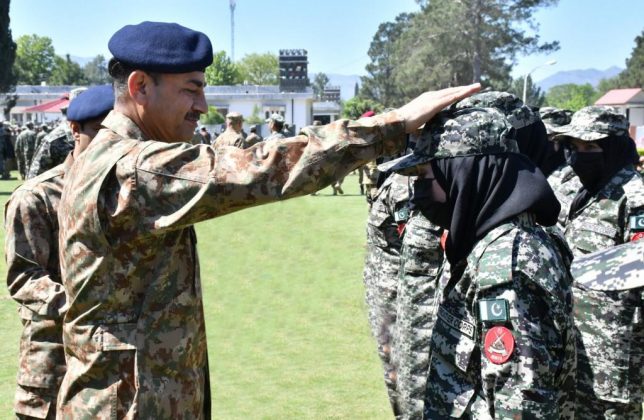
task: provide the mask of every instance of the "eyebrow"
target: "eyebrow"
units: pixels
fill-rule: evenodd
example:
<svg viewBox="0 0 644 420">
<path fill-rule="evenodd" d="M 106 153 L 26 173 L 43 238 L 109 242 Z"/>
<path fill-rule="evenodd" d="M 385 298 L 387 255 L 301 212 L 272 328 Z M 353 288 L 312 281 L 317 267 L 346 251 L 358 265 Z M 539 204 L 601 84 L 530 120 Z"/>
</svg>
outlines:
<svg viewBox="0 0 644 420">
<path fill-rule="evenodd" d="M 196 87 L 201 88 L 205 87 L 206 85 L 206 83 L 201 81 L 202 80 L 195 79 L 191 79 L 186 82 L 189 83 L 196 85 Z"/>
</svg>

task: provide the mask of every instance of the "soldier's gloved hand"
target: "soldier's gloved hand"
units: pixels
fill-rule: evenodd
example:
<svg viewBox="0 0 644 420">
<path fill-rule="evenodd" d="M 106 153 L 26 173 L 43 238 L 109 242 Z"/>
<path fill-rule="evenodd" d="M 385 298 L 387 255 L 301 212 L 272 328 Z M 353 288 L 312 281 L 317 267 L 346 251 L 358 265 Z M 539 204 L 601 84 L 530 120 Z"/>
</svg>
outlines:
<svg viewBox="0 0 644 420">
<path fill-rule="evenodd" d="M 397 114 L 405 120 L 405 130 L 408 134 L 414 132 L 444 108 L 479 91 L 481 87 L 480 83 L 476 83 L 471 85 L 448 88 L 436 91 L 429 91 L 422 94 L 405 105 L 396 110 Z"/>
</svg>

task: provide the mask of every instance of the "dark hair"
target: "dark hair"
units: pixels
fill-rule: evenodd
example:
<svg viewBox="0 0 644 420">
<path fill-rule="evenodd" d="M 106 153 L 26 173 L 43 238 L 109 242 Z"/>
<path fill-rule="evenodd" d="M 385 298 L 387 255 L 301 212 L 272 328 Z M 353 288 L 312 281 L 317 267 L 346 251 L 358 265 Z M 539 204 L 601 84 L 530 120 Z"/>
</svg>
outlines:
<svg viewBox="0 0 644 420">
<path fill-rule="evenodd" d="M 108 64 L 108 72 L 113 79 L 113 84 L 115 91 L 115 96 L 118 98 L 128 93 L 128 89 L 127 84 L 128 78 L 132 72 L 138 69 L 125 63 L 120 62 L 114 58 L 111 58 Z M 160 73 L 144 71 L 151 77 L 155 85 L 159 85 Z"/>
</svg>

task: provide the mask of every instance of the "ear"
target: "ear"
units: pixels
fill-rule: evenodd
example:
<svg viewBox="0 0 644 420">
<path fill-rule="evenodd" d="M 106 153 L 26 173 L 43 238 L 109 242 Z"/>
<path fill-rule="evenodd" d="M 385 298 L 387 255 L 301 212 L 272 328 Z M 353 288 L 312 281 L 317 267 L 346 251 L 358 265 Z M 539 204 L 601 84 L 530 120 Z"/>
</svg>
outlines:
<svg viewBox="0 0 644 420">
<path fill-rule="evenodd" d="M 149 101 L 150 87 L 152 81 L 148 74 L 144 72 L 139 70 L 134 70 L 129 76 L 127 81 L 129 94 L 132 99 L 139 105 L 145 105 Z"/>
<path fill-rule="evenodd" d="M 79 142 L 80 140 L 80 135 L 81 127 L 79 123 L 75 121 L 69 121 L 69 125 L 73 135 L 75 142 Z"/>
</svg>

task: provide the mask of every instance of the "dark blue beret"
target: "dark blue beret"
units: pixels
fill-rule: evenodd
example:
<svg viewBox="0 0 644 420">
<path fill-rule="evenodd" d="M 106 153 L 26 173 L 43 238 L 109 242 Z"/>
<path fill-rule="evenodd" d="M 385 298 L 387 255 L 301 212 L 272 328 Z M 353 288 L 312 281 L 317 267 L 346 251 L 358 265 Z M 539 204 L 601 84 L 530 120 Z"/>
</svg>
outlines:
<svg viewBox="0 0 644 420">
<path fill-rule="evenodd" d="M 81 93 L 70 102 L 66 116 L 69 121 L 81 122 L 103 116 L 113 109 L 115 99 L 113 86 L 109 85 L 101 85 L 92 87 Z"/>
<path fill-rule="evenodd" d="M 127 25 L 116 32 L 109 41 L 108 47 L 116 60 L 137 69 L 161 73 L 185 73 L 195 71 L 204 71 L 213 61 L 212 45 L 208 37 L 204 34 L 174 23 L 156 22 L 146 22 L 135 25 Z"/>
</svg>

